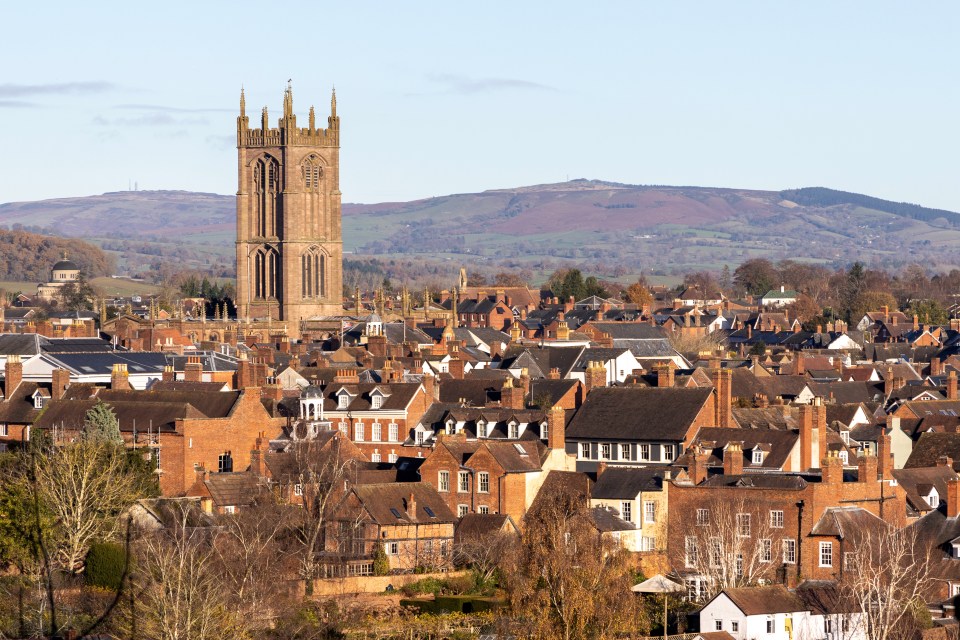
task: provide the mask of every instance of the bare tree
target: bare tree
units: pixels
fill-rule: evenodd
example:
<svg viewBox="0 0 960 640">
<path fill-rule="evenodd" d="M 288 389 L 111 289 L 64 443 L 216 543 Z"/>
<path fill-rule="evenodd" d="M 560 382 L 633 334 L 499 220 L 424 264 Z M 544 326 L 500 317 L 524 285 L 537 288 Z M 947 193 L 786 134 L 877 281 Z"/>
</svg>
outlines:
<svg viewBox="0 0 960 640">
<path fill-rule="evenodd" d="M 899 528 L 885 525 L 857 531 L 857 539 L 852 541 L 855 551 L 844 553 L 842 578 L 839 585 L 841 595 L 852 610 L 862 612 L 861 616 L 853 617 L 853 622 L 847 630 L 849 637 L 862 637 L 863 633 L 871 640 L 905 640 L 913 637 L 920 626 L 917 614 L 925 610 L 924 591 L 929 588 L 934 559 L 932 549 L 923 543 L 915 527 Z"/>
<path fill-rule="evenodd" d="M 555 485 L 542 489 L 535 509 L 528 512 L 520 546 L 501 563 L 512 608 L 525 632 L 544 637 L 558 637 L 566 640 L 611 637 L 635 624 L 635 608 L 629 596 L 632 579 L 627 553 L 611 540 L 602 537 L 592 523 L 584 500 Z"/>
<path fill-rule="evenodd" d="M 674 566 L 683 567 L 701 580 L 701 596 L 709 598 L 726 588 L 749 586 L 775 579 L 783 560 L 782 512 L 771 511 L 767 505 L 747 501 L 742 497 L 730 500 L 719 497 L 704 503 L 691 516 L 696 521 L 682 532 L 684 543 L 675 545 Z M 770 522 L 778 517 L 779 522 Z"/>
<path fill-rule="evenodd" d="M 454 547 L 454 561 L 457 565 L 469 567 L 473 573 L 475 582 L 478 587 L 491 584 L 503 559 L 517 543 L 517 536 L 502 532 L 480 538 L 473 538 L 461 541 Z"/>
<path fill-rule="evenodd" d="M 145 539 L 141 547 L 140 570 L 141 590 L 139 595 L 140 605 L 134 618 L 138 627 L 138 637 L 160 640 L 211 640 L 248 637 L 243 618 L 229 602 L 229 592 L 216 569 L 209 538 L 211 533 L 204 528 L 193 527 L 188 506 L 184 503 L 177 507 L 177 521 L 168 529 L 157 533 Z"/>
</svg>

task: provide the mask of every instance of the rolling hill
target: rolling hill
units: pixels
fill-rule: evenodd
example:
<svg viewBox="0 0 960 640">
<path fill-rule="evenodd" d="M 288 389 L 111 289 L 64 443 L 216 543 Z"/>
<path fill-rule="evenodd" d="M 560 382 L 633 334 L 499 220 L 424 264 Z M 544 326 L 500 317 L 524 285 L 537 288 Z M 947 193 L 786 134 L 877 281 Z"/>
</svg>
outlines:
<svg viewBox="0 0 960 640">
<path fill-rule="evenodd" d="M 789 258 L 844 265 L 855 259 L 892 268 L 917 260 L 935 268 L 960 267 L 960 214 L 823 188 L 808 188 L 777 192 L 723 188 L 635 185 L 589 180 L 435 197 L 408 202 L 343 205 L 344 251 L 384 259 L 411 258 L 503 268 L 527 268 L 537 274 L 564 264 L 598 265 L 593 272 L 623 278 L 640 272 L 671 274 L 733 266 L 751 257 Z M 120 270 L 135 274 L 162 263 L 201 268 L 226 277 L 233 270 L 234 196 L 176 191 L 127 191 L 89 197 L 0 204 L 0 225 L 90 240 L 116 256 Z"/>
</svg>

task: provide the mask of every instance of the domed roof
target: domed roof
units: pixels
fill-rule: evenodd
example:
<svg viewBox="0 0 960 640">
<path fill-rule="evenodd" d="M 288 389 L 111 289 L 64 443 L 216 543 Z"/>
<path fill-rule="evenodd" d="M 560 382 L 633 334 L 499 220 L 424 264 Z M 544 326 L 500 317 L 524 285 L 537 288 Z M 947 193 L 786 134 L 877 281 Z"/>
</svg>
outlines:
<svg viewBox="0 0 960 640">
<path fill-rule="evenodd" d="M 62 259 L 56 263 L 53 267 L 53 271 L 79 271 L 79 267 L 75 263 L 71 261 L 66 259 Z"/>
<path fill-rule="evenodd" d="M 314 385 L 308 385 L 301 393 L 301 397 L 307 399 L 323 398 L 323 390 L 321 387 Z"/>
</svg>

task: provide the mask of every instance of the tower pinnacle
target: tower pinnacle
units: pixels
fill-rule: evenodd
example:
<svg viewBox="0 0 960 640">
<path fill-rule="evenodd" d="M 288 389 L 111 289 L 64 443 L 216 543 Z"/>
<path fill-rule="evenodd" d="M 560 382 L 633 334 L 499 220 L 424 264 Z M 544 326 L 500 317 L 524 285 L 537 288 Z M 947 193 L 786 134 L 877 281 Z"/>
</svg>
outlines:
<svg viewBox="0 0 960 640">
<path fill-rule="evenodd" d="M 244 89 L 242 85 L 241 89 L 240 100 L 240 115 L 241 117 L 245 116 L 245 98 Z"/>
</svg>

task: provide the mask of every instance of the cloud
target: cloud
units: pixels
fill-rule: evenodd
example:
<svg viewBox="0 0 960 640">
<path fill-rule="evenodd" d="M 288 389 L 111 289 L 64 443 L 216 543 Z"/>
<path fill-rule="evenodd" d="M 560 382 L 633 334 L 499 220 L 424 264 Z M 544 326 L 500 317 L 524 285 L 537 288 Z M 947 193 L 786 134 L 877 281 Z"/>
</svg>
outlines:
<svg viewBox="0 0 960 640">
<path fill-rule="evenodd" d="M 16 98 L 28 96 L 51 95 L 82 94 L 104 93 L 118 88 L 115 84 L 102 81 L 90 81 L 84 82 L 51 83 L 31 85 L 7 83 L 0 85 L 0 98 Z"/>
<path fill-rule="evenodd" d="M 231 149 L 236 148 L 237 140 L 236 135 L 210 135 L 205 138 L 206 143 L 214 149 L 219 150 Z"/>
<path fill-rule="evenodd" d="M 555 87 L 523 79 L 491 77 L 483 78 L 471 78 L 464 76 L 452 74 L 432 74 L 427 77 L 429 81 L 444 87 L 439 93 L 467 95 L 511 90 L 534 91 L 547 91 L 552 92 L 559 90 Z"/>
<path fill-rule="evenodd" d="M 0 100 L 0 108 L 34 108 L 39 106 L 38 104 L 30 102 L 17 100 Z"/>
<path fill-rule="evenodd" d="M 138 104 L 122 104 L 114 107 L 118 109 L 147 111 L 169 113 L 196 113 L 219 112 L 235 112 L 235 109 L 217 108 L 189 108 L 173 107 L 160 105 Z"/>
<path fill-rule="evenodd" d="M 176 117 L 168 113 L 156 112 L 154 113 L 147 113 L 134 117 L 106 118 L 102 116 L 97 116 L 93 118 L 93 124 L 99 126 L 157 127 L 193 125 L 199 125 L 210 124 L 206 118 L 198 117 Z"/>
</svg>

